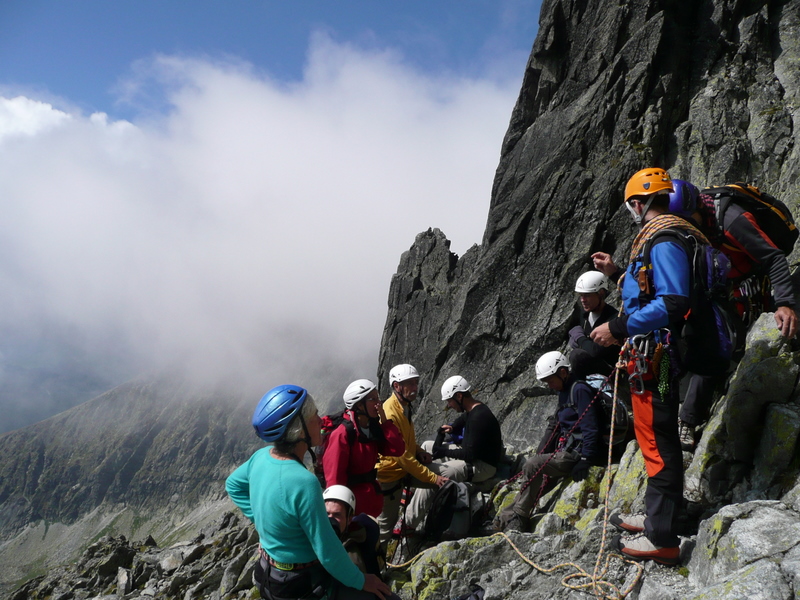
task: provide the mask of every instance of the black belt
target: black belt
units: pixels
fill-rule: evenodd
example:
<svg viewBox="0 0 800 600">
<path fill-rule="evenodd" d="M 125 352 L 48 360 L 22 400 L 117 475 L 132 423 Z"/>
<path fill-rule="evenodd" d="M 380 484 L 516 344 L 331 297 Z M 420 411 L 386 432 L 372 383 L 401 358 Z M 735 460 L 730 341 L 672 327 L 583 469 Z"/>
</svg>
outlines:
<svg viewBox="0 0 800 600">
<path fill-rule="evenodd" d="M 306 563 L 285 563 L 277 561 L 270 557 L 262 547 L 260 550 L 261 560 L 282 571 L 297 571 L 312 567 L 319 564 L 319 559 Z M 266 565 L 262 564 L 262 566 L 266 572 Z"/>
<path fill-rule="evenodd" d="M 376 482 L 377 474 L 377 468 L 373 468 L 372 470 L 364 473 L 357 474 L 353 474 L 348 476 L 348 486 L 352 488 L 356 485 L 367 483 L 372 483 Z"/>
<path fill-rule="evenodd" d="M 384 496 L 389 496 L 394 494 L 398 489 L 402 489 L 404 481 L 402 477 L 400 480 L 398 480 L 396 485 L 390 488 L 385 490 L 381 488 L 381 494 Z"/>
</svg>

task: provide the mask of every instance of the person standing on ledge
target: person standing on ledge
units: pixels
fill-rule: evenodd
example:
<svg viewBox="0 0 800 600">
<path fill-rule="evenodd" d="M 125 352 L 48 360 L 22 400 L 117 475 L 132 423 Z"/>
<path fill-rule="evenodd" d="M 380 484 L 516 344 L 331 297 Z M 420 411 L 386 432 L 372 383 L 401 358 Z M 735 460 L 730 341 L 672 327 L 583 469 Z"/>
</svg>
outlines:
<svg viewBox="0 0 800 600">
<path fill-rule="evenodd" d="M 679 397 L 676 373 L 667 366 L 673 361 L 664 359 L 676 351 L 672 332 L 679 332 L 690 307 L 691 280 L 691 263 L 684 246 L 673 236 L 663 235 L 653 240 L 648 261 L 643 258 L 643 249 L 654 232 L 667 227 L 681 227 L 708 242 L 698 230 L 679 217 L 667 214 L 670 194 L 673 190 L 671 178 L 663 169 L 652 168 L 639 171 L 630 178 L 625 189 L 625 206 L 642 229 L 633 244 L 630 264 L 625 273 L 622 288 L 622 301 L 625 314 L 595 328 L 591 333 L 592 340 L 602 346 L 621 344 L 627 337 L 635 341 L 638 360 L 628 360 L 628 367 L 636 438 L 644 458 L 648 479 L 645 495 L 646 514 L 615 513 L 610 521 L 627 534 L 617 538 L 616 542 L 622 554 L 637 560 L 651 560 L 672 565 L 679 563 L 680 548 L 675 523 L 683 492 L 683 461 L 677 426 Z M 592 255 L 595 267 L 609 276 L 618 271 L 609 254 L 599 252 Z M 660 367 L 669 369 L 665 373 L 655 368 L 654 357 L 660 347 Z"/>
<path fill-rule="evenodd" d="M 318 479 L 303 464 L 302 459 L 306 452 L 321 443 L 320 420 L 314 400 L 303 387 L 283 384 L 267 392 L 256 407 L 252 422 L 258 436 L 270 445 L 257 451 L 226 479 L 226 490 L 231 499 L 254 524 L 259 536 L 260 559 L 253 573 L 262 597 L 268 600 L 284 600 L 327 596 L 345 600 L 385 600 L 392 592 L 374 573 L 365 575 L 354 565 L 331 526 Z"/>
</svg>

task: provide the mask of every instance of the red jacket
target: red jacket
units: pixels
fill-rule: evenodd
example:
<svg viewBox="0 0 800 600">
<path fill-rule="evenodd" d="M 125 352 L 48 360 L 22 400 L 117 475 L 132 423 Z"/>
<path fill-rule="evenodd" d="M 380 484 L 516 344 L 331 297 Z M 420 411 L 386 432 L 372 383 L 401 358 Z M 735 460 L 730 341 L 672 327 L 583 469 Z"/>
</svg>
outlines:
<svg viewBox="0 0 800 600">
<path fill-rule="evenodd" d="M 332 432 L 326 442 L 322 463 L 327 487 L 338 484 L 347 486 L 352 490 L 356 498 L 356 507 L 355 514 L 365 513 L 373 517 L 378 517 L 383 509 L 383 497 L 377 482 L 366 474 L 374 472 L 379 454 L 387 456 L 401 456 L 405 450 L 405 443 L 398 429 L 390 419 L 381 426 L 385 439 L 382 441 L 366 439 L 357 428 L 352 445 L 348 442 L 347 427 L 344 422 Z M 351 476 L 362 476 L 372 480 L 359 483 L 352 483 Z M 346 411 L 344 418 L 349 420 L 350 412 Z"/>
</svg>

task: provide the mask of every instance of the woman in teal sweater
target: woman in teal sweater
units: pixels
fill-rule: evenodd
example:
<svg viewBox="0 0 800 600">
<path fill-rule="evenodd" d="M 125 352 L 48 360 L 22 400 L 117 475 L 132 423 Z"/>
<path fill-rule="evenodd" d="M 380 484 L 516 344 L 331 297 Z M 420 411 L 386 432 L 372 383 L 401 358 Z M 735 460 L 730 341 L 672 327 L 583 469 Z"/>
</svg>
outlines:
<svg viewBox="0 0 800 600">
<path fill-rule="evenodd" d="M 350 560 L 328 519 L 318 479 L 301 463 L 305 453 L 321 443 L 319 417 L 313 399 L 303 387 L 286 385 L 274 388 L 261 399 L 252 420 L 258 436 L 272 445 L 257 451 L 226 480 L 226 490 L 233 501 L 255 525 L 260 540 L 261 558 L 255 574 L 262 596 L 268 600 L 333 597 L 339 600 L 373 600 L 376 596 L 382 600 L 391 594 L 388 587 L 376 575 L 364 575 Z"/>
</svg>

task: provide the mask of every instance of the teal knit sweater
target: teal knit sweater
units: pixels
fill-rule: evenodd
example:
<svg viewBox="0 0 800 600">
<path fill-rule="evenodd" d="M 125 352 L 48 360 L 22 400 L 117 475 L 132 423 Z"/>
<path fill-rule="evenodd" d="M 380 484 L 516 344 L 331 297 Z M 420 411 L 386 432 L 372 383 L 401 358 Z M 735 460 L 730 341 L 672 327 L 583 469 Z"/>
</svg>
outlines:
<svg viewBox="0 0 800 600">
<path fill-rule="evenodd" d="M 279 460 L 270 455 L 271 446 L 255 451 L 251 458 L 235 470 L 226 480 L 226 489 L 232 500 L 255 525 L 259 535 L 261 545 L 270 557 L 279 562 L 292 563 L 306 563 L 318 559 L 329 573 L 345 585 L 361 591 L 364 584 L 364 576 L 351 561 L 334 531 L 328 519 L 319 483 L 315 476 L 295 460 Z"/>
</svg>

